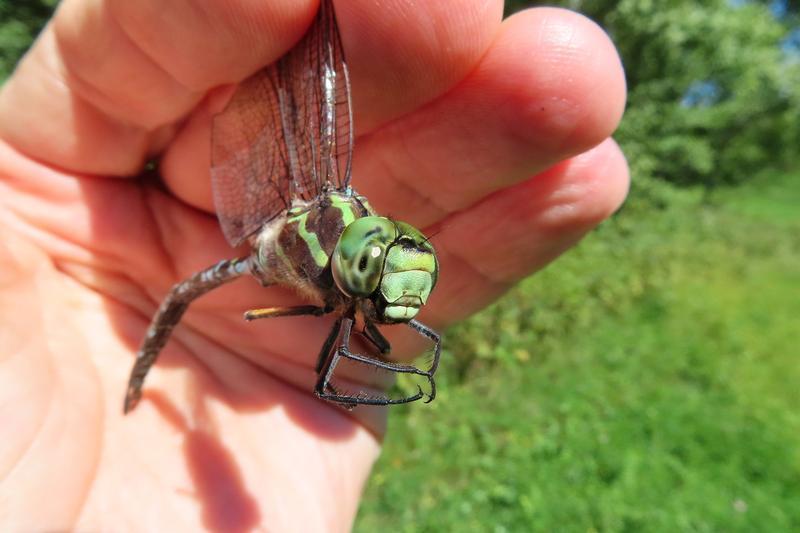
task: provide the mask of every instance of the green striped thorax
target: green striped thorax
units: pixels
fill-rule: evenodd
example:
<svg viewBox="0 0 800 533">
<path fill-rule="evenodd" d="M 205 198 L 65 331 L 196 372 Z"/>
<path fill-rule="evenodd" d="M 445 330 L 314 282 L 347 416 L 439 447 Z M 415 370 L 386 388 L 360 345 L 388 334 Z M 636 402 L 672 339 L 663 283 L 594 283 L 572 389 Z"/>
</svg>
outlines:
<svg viewBox="0 0 800 533">
<path fill-rule="evenodd" d="M 413 319 L 426 302 L 438 278 L 438 261 L 433 247 L 421 232 L 409 224 L 377 216 L 368 216 L 355 220 L 344 229 L 335 248 L 331 262 L 333 278 L 339 290 L 351 297 L 372 299 L 379 319 L 385 323 L 407 322 Z"/>
</svg>

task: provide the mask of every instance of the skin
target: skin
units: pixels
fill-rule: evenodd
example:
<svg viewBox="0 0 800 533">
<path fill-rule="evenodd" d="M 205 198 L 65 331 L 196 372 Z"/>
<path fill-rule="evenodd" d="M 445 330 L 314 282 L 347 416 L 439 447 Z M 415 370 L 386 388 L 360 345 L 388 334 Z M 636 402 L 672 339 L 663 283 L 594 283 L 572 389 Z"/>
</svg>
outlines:
<svg viewBox="0 0 800 533">
<path fill-rule="evenodd" d="M 0 94 L 0 428 L 0 530 L 308 530 L 345 531 L 351 526 L 365 481 L 380 449 L 385 411 L 374 408 L 347 413 L 312 397 L 313 365 L 329 321 L 304 317 L 245 322 L 241 313 L 248 308 L 301 303 L 292 293 L 242 279 L 195 302 L 148 378 L 144 400 L 130 416 L 122 417 L 122 395 L 136 348 L 154 309 L 173 283 L 221 259 L 238 255 L 226 245 L 213 214 L 208 166 L 209 119 L 230 93 L 230 85 L 279 57 L 303 34 L 317 8 L 314 0 L 245 1 L 67 0 Z M 439 284 L 418 318 L 439 329 L 483 308 L 523 277 L 545 266 L 618 208 L 628 190 L 626 160 L 610 137 L 620 118 L 625 100 L 624 73 L 612 43 L 596 25 L 575 13 L 547 8 L 530 9 L 501 22 L 502 2 L 470 0 L 427 2 L 337 0 L 337 13 L 351 70 L 357 130 L 353 183 L 379 212 L 412 223 L 433 237 L 441 267 Z M 146 160 L 160 155 L 163 183 L 138 177 Z M 389 334 L 401 356 L 418 347 L 407 336 Z"/>
</svg>

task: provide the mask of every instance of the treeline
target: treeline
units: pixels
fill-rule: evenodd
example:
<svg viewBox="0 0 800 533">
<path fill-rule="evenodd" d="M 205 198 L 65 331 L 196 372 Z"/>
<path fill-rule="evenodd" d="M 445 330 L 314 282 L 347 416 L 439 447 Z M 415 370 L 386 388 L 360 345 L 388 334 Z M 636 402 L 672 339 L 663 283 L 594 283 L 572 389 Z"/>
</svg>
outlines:
<svg viewBox="0 0 800 533">
<path fill-rule="evenodd" d="M 785 170 L 798 163 L 798 148 L 800 144 L 800 29 L 797 12 L 799 2 L 740 0 L 680 0 L 669 2 L 650 0 L 559 0 L 547 3 L 580 11 L 596 21 L 608 31 L 620 51 L 625 67 L 629 93 L 628 107 L 617 137 L 629 158 L 635 178 L 658 178 L 675 184 L 711 187 L 744 182 L 767 170 Z M 507 1 L 507 12 L 537 4 L 533 2 Z"/>
</svg>

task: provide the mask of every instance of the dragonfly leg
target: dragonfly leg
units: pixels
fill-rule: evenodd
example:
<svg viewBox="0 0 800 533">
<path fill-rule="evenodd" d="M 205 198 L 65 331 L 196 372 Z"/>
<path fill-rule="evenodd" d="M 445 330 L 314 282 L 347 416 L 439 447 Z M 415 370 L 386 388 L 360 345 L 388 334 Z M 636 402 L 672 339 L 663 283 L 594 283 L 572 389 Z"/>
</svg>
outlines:
<svg viewBox="0 0 800 533">
<path fill-rule="evenodd" d="M 124 413 L 131 411 L 137 404 L 141 397 L 141 391 L 145 377 L 156 360 L 159 353 L 168 340 L 173 329 L 178 323 L 192 301 L 206 293 L 248 272 L 249 258 L 238 258 L 220 262 L 173 286 L 163 301 L 151 322 L 137 354 L 136 360 L 130 375 L 124 403 Z"/>
<path fill-rule="evenodd" d="M 364 337 L 370 341 L 379 351 L 383 355 L 388 355 L 391 351 L 391 346 L 389 342 L 372 322 L 367 322 L 363 331 Z"/>
<path fill-rule="evenodd" d="M 334 344 L 340 333 L 344 330 L 343 341 L 349 343 L 349 339 L 354 321 L 352 317 L 339 317 L 332 328 L 320 352 L 316 369 L 318 375 L 318 379 L 315 388 L 315 394 L 319 397 L 323 399 L 334 401 L 341 404 L 347 409 L 352 409 L 356 404 L 355 402 L 344 400 L 344 398 L 340 401 L 330 399 L 333 397 L 340 397 L 330 382 L 339 359 L 338 348 L 334 348 Z"/>
<path fill-rule="evenodd" d="M 332 311 L 330 308 L 308 305 L 303 306 L 281 307 L 262 308 L 245 311 L 244 318 L 249 321 L 265 318 L 306 315 L 321 316 Z"/>
<path fill-rule="evenodd" d="M 347 408 L 358 404 L 375 405 L 384 405 L 406 403 L 421 399 L 425 394 L 420 386 L 416 394 L 407 397 L 395 399 L 382 397 L 374 398 L 341 394 L 336 391 L 331 382 L 337 363 L 342 357 L 393 372 L 419 375 L 427 378 L 431 388 L 431 392 L 428 396 L 427 403 L 435 397 L 435 384 L 433 380 L 433 370 L 424 371 L 414 366 L 385 361 L 360 354 L 350 352 L 350 336 L 353 324 L 353 319 L 348 317 L 341 320 L 344 333 L 340 344 L 322 367 L 316 387 L 315 392 L 319 397 L 326 400 L 344 404 Z M 433 331 L 423 326 L 426 331 Z M 438 362 L 438 356 L 434 359 Z M 415 327 L 415 330 L 422 332 Z M 434 334 L 438 340 L 438 335 Z"/>
<path fill-rule="evenodd" d="M 339 317 L 334 324 L 320 351 L 316 367 L 316 371 L 318 375 L 321 373 L 324 366 L 329 358 L 333 345 L 337 338 L 341 330 L 342 322 L 343 318 Z"/>
<path fill-rule="evenodd" d="M 425 402 L 428 403 L 434 399 L 436 394 L 435 382 L 433 376 L 438 368 L 441 352 L 441 335 L 429 327 L 416 320 L 411 320 L 406 324 L 421 335 L 434 342 L 433 358 L 431 365 L 427 372 L 432 389 L 430 394 Z"/>
</svg>

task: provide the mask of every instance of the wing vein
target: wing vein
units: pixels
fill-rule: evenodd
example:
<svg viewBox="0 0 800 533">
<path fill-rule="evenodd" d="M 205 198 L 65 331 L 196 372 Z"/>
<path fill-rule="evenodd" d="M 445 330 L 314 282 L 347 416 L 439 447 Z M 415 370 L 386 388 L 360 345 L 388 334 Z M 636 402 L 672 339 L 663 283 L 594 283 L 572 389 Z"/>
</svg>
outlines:
<svg viewBox="0 0 800 533">
<path fill-rule="evenodd" d="M 275 63 L 260 70 L 242 82 L 224 110 L 214 118 L 212 133 L 212 154 L 211 171 L 216 209 L 225 236 L 231 245 L 238 245 L 262 227 L 264 223 L 278 216 L 298 200 L 312 200 L 330 188 L 345 189 L 350 185 L 353 139 L 349 74 L 331 0 L 322 0 L 320 10 L 311 28 L 299 43 Z"/>
</svg>

